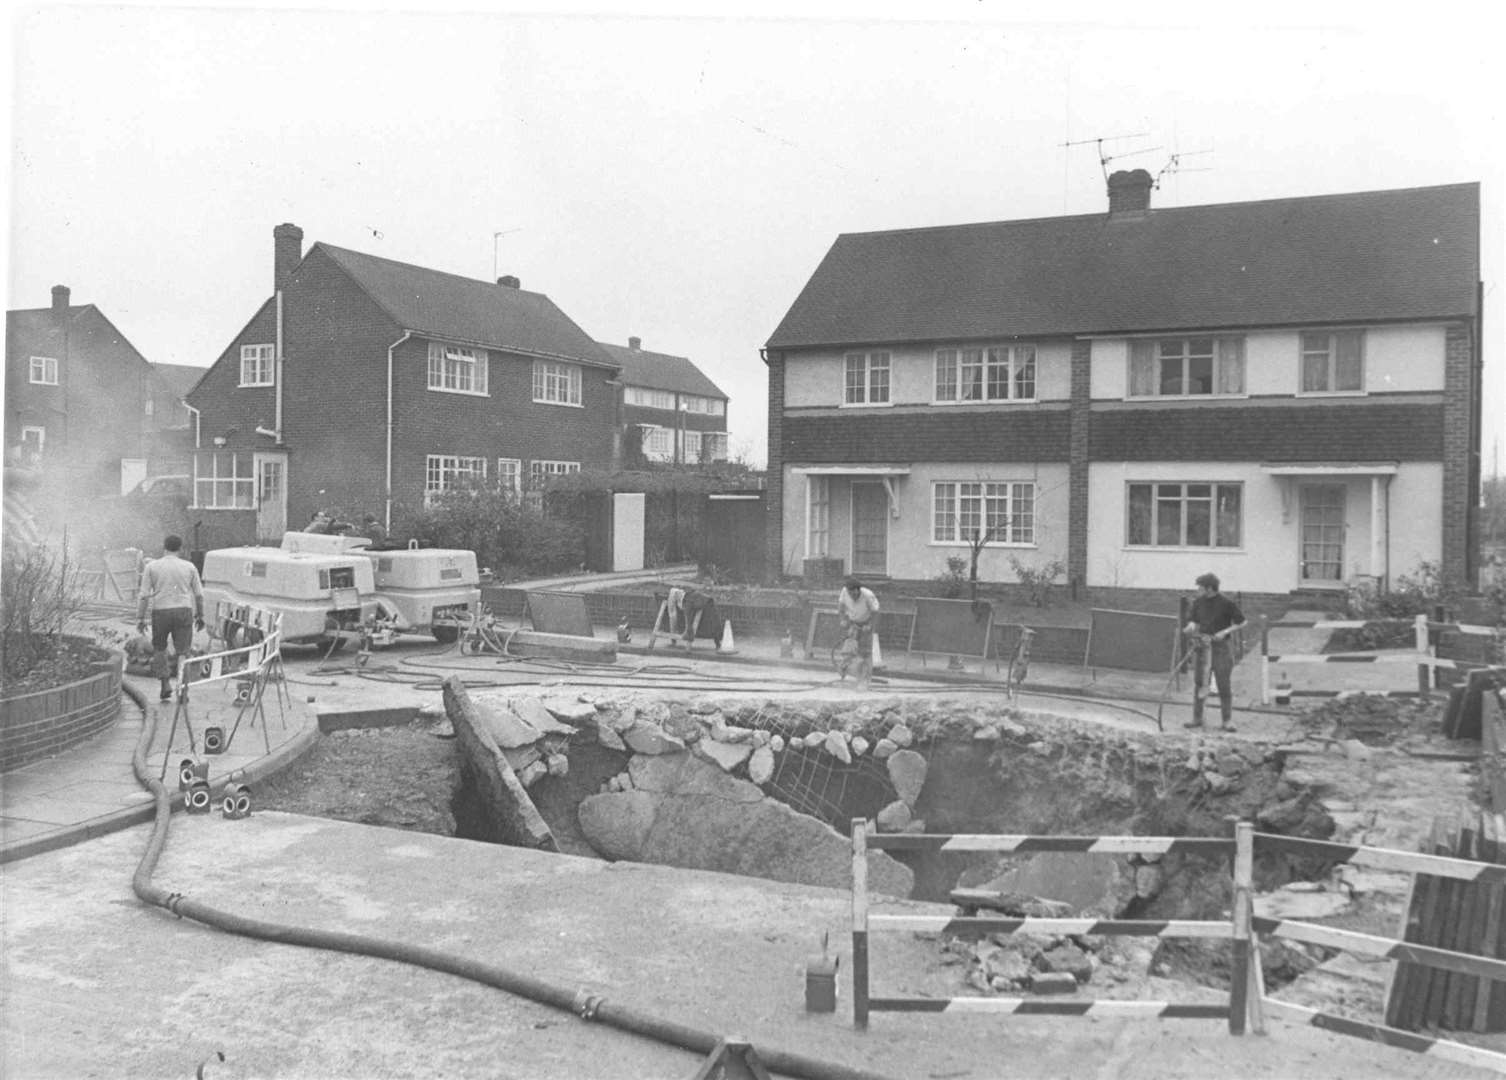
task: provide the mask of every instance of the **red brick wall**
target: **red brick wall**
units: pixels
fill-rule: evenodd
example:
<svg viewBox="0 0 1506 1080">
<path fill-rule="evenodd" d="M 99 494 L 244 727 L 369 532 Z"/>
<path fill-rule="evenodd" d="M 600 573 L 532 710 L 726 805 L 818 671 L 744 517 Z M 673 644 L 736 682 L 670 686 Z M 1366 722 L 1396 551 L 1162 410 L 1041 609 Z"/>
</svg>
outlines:
<svg viewBox="0 0 1506 1080">
<path fill-rule="evenodd" d="M 783 514 L 783 469 L 785 461 L 784 444 L 785 359 L 783 353 L 769 352 L 766 356 L 768 387 L 767 434 L 767 494 L 765 499 L 766 519 L 766 554 L 765 565 L 776 578 L 785 572 Z"/>
<path fill-rule="evenodd" d="M 1474 420 L 1474 337 L 1470 323 L 1457 323 L 1447 327 L 1445 341 L 1444 400 L 1442 408 L 1443 477 L 1442 504 L 1443 535 L 1441 564 L 1444 577 L 1472 584 L 1478 538 L 1477 489 L 1478 470 L 1475 466 L 1480 451 Z"/>
<path fill-rule="evenodd" d="M 1089 521 L 1089 469 L 1093 423 L 1091 412 L 1091 341 L 1074 341 L 1071 348 L 1070 365 L 1070 429 L 1069 438 L 1068 559 L 1067 574 L 1069 582 L 1086 582 Z"/>
</svg>

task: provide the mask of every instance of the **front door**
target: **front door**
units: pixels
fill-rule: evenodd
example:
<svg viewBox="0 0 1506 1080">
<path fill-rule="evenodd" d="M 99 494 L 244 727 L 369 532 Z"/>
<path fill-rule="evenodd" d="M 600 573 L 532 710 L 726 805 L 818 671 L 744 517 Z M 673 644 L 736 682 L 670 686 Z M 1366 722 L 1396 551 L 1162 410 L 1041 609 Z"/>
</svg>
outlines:
<svg viewBox="0 0 1506 1080">
<path fill-rule="evenodd" d="M 1341 485 L 1304 485 L 1301 489 L 1300 540 L 1300 576 L 1303 585 L 1337 585 L 1344 579 L 1345 488 Z"/>
<path fill-rule="evenodd" d="M 852 524 L 852 573 L 857 574 L 887 575 L 888 496 L 883 483 L 855 482 L 851 484 Z"/>
<path fill-rule="evenodd" d="M 286 511 L 285 458 L 281 455 L 268 455 L 256 454 L 254 464 L 257 483 L 257 538 L 278 543 L 286 529 Z"/>
</svg>

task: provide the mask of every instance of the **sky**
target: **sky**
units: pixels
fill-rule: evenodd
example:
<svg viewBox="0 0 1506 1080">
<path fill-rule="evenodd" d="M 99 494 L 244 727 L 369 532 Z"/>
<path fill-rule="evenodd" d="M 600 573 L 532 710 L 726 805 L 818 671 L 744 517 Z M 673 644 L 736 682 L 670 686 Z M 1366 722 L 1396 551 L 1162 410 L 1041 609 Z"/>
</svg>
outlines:
<svg viewBox="0 0 1506 1080">
<path fill-rule="evenodd" d="M 1499 34 L 1449 1 L 1388 18 L 1373 5 L 1289 4 L 1209 17 L 1207 5 L 1050 4 L 807 2 L 719 7 L 733 15 L 701 16 L 697 5 L 610 4 L 426 8 L 37 5 L 13 10 L 9 31 L 7 308 L 46 307 L 54 284 L 101 309 L 152 362 L 209 366 L 272 290 L 272 227 L 290 221 L 318 241 L 489 281 L 505 273 L 549 297 L 594 339 L 689 357 L 728 394 L 732 455 L 759 466 L 766 460 L 766 373 L 759 352 L 839 233 L 1105 211 L 1104 170 L 1141 167 L 1161 177 L 1151 205 L 1169 207 L 1478 181 L 1482 184 L 1486 313 L 1485 473 L 1506 437 L 1506 312 L 1502 312 L 1504 151 Z"/>
</svg>

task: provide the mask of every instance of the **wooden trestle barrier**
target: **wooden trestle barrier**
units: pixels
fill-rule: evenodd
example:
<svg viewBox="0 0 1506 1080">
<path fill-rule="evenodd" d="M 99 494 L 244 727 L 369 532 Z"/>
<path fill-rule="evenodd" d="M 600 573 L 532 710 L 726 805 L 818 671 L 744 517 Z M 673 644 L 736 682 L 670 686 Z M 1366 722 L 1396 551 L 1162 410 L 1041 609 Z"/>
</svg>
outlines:
<svg viewBox="0 0 1506 1080">
<path fill-rule="evenodd" d="M 1044 1015 L 1227 1018 L 1230 1034 L 1265 1033 L 1267 1015 L 1506 1074 L 1506 1054 L 1287 1003 L 1266 995 L 1258 945 L 1262 934 L 1404 963 L 1473 980 L 1484 994 L 1487 980 L 1506 984 L 1506 959 L 1468 954 L 1434 944 L 1421 944 L 1293 920 L 1255 917 L 1252 908 L 1254 851 L 1282 851 L 1328 862 L 1424 875 L 1455 884 L 1506 886 L 1506 865 L 1254 832 L 1251 822 L 1236 822 L 1234 838 L 1142 837 L 1081 837 L 973 834 L 873 834 L 866 819 L 854 819 L 852 827 L 852 964 L 854 1025 L 866 1030 L 871 1012 L 978 1012 Z M 867 857 L 870 850 L 907 850 L 1148 854 L 1177 852 L 1232 856 L 1234 901 L 1230 920 L 1121 920 L 898 915 L 871 914 L 867 886 Z M 1113 935 L 1228 939 L 1232 945 L 1231 989 L 1228 1004 L 1098 1000 L 1046 1001 L 1015 997 L 906 998 L 872 995 L 869 974 L 869 933 L 876 930 Z M 1501 904 L 1475 904 L 1468 917 L 1502 922 Z M 1449 987 L 1430 990 L 1449 1001 Z"/>
</svg>

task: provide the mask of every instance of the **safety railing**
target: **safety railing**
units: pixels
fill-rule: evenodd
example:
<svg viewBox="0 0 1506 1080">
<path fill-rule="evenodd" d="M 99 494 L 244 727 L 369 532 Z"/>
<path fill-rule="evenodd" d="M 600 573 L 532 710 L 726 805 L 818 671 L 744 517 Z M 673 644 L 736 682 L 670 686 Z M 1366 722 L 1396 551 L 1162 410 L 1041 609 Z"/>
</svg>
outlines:
<svg viewBox="0 0 1506 1080">
<path fill-rule="evenodd" d="M 1253 885 L 1253 825 L 1238 822 L 1234 838 L 1140 837 L 1077 837 L 975 834 L 870 834 L 866 819 L 854 819 L 852 827 L 852 961 L 855 1025 L 866 1028 L 871 1012 L 977 1012 L 1060 1015 L 1227 1019 L 1231 1033 L 1243 1034 L 1247 1013 L 1251 943 L 1250 898 Z M 989 851 L 1020 854 L 1042 852 L 1133 854 L 1191 853 L 1234 857 L 1235 902 L 1230 920 L 1114 920 L 1019 917 L 896 915 L 871 914 L 867 886 L 869 850 Z M 882 930 L 960 933 L 1084 934 L 1229 939 L 1233 946 L 1231 993 L 1228 1003 L 1183 1003 L 1167 1001 L 1049 1001 L 1012 997 L 923 998 L 875 996 L 870 988 L 869 933 Z"/>
<path fill-rule="evenodd" d="M 1400 664 L 1416 667 L 1416 690 L 1386 691 L 1387 696 L 1425 695 L 1430 693 L 1433 669 L 1466 669 L 1480 667 L 1479 663 L 1440 658 L 1431 651 L 1430 631 L 1451 631 L 1469 635 L 1494 635 L 1498 632 L 1492 627 L 1430 621 L 1425 615 L 1418 615 L 1411 621 L 1414 628 L 1414 650 L 1410 652 L 1359 652 L 1304 654 L 1298 653 L 1271 653 L 1268 633 L 1275 629 L 1304 629 L 1327 630 L 1356 629 L 1380 622 L 1405 622 L 1405 620 L 1325 620 L 1306 622 L 1260 620 L 1261 663 L 1260 670 L 1262 704 L 1270 704 L 1272 696 L 1270 671 L 1273 664 L 1287 665 L 1313 663 L 1340 664 Z M 1335 697 L 1347 691 L 1324 689 L 1291 690 L 1294 696 Z"/>
</svg>

